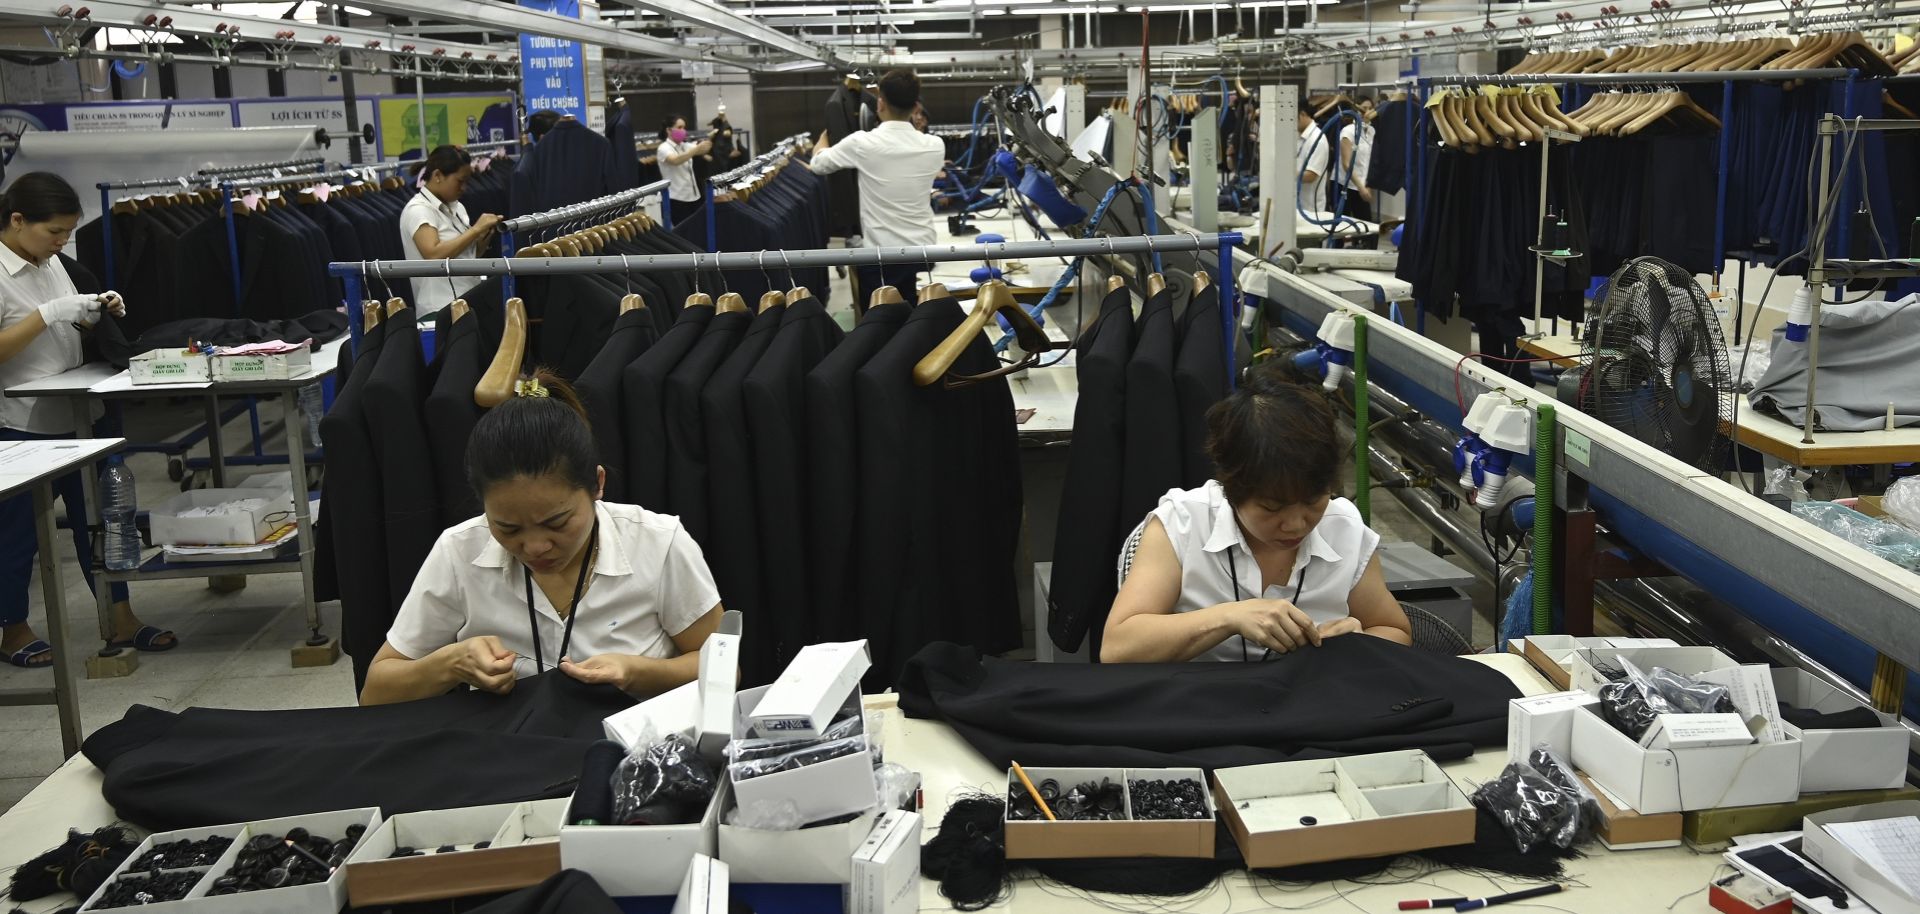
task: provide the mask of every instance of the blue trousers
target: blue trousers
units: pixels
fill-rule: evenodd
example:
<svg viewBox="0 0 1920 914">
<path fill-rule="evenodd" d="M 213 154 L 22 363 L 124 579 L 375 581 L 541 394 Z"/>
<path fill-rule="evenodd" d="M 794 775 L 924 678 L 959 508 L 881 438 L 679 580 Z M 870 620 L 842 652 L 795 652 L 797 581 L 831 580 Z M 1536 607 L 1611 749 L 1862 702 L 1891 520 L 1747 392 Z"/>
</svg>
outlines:
<svg viewBox="0 0 1920 914">
<path fill-rule="evenodd" d="M 32 493 L 28 491 L 0 501 L 0 626 L 24 623 L 28 617 L 30 586 L 39 544 L 35 528 Z M 93 553 L 87 522 L 85 479 L 79 474 L 93 470 L 86 468 L 52 481 L 53 495 L 64 503 L 70 523 L 76 555 L 90 588 L 94 586 L 92 573 Z M 0 441 L 27 441 L 69 438 L 69 435 L 43 435 L 0 427 Z M 113 583 L 110 588 L 115 603 L 129 599 L 126 583 Z"/>
</svg>

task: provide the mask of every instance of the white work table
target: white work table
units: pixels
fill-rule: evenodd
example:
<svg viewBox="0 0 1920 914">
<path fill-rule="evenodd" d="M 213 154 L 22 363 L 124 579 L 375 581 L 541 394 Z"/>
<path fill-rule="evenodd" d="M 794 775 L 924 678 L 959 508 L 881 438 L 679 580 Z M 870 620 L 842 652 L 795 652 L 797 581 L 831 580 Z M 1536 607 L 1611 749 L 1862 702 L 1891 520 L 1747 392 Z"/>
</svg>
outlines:
<svg viewBox="0 0 1920 914">
<path fill-rule="evenodd" d="M 1483 896 L 1527 887 L 1523 881 L 1444 869 L 1404 884 L 1370 885 L 1343 881 L 1284 887 L 1251 881 L 1244 871 L 1230 873 L 1200 895 L 1178 900 L 1093 895 L 1033 877 L 1021 877 L 1009 899 L 994 910 L 1043 912 L 1110 912 L 1113 908 L 1217 914 L 1311 907 L 1344 900 L 1337 910 L 1394 911 L 1399 900 L 1424 897 Z M 1704 893 L 1679 900 L 1705 887 L 1721 858 L 1681 848 L 1610 852 L 1595 843 L 1586 849 L 1589 856 L 1565 862 L 1568 890 L 1550 900 L 1549 908 L 1581 914 L 1617 914 L 1624 911 L 1693 912 L 1710 911 Z M 1006 778 L 945 723 L 905 718 L 892 694 L 868 697 L 867 706 L 880 713 L 886 758 L 922 773 L 925 825 L 923 841 L 933 836 L 952 799 L 973 791 L 998 794 Z M 0 869 L 8 869 L 61 842 L 68 827 L 90 829 L 114 822 L 114 815 L 100 795 L 102 776 L 84 757 L 77 755 L 0 819 Z M 1465 792 L 1496 776 L 1505 763 L 1505 747 L 1483 748 L 1470 758 L 1442 765 Z M 1522 657 L 1503 654 L 1472 657 L 1507 674 L 1526 695 L 1552 690 Z M 950 910 L 933 880 L 922 879 L 920 910 Z M 73 901 L 66 895 L 24 905 L 27 914 L 45 914 Z"/>
</svg>

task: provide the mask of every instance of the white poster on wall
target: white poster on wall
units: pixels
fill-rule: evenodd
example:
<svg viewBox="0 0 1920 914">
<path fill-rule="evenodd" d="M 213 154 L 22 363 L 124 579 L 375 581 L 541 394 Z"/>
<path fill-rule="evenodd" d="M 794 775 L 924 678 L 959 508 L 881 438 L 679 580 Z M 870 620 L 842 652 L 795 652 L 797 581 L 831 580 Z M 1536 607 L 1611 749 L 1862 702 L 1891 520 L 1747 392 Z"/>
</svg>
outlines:
<svg viewBox="0 0 1920 914">
<path fill-rule="evenodd" d="M 235 103 L 239 127 L 268 127 L 310 125 L 322 128 L 335 137 L 344 136 L 348 127 L 345 108 L 342 99 L 280 99 L 239 101 Z M 374 102 L 370 99 L 357 99 L 358 123 L 363 127 L 375 123 Z"/>
<path fill-rule="evenodd" d="M 172 129 L 205 130 L 233 127 L 231 103 L 222 101 L 205 103 L 170 103 L 166 102 L 78 105 L 69 107 L 67 113 L 67 130 L 74 132 L 113 130 L 149 130 Z"/>
</svg>

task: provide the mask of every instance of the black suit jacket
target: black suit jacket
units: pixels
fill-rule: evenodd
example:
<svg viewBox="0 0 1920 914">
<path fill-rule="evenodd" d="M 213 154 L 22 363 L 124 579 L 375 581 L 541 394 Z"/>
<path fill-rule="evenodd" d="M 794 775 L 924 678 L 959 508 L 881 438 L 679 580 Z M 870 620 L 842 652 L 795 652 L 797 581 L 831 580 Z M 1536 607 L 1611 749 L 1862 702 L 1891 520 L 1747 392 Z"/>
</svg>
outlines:
<svg viewBox="0 0 1920 914">
<path fill-rule="evenodd" d="M 745 380 L 743 392 L 754 461 L 759 529 L 759 582 L 767 619 L 757 623 L 754 638 L 771 641 L 775 668 L 783 668 L 802 644 L 834 639 L 816 616 L 811 599 L 808 530 L 811 505 L 819 501 L 808 465 L 810 440 L 816 433 L 807 416 L 806 377 L 845 336 L 818 298 L 810 297 L 788 306 L 778 331 Z"/>
<path fill-rule="evenodd" d="M 781 670 L 774 665 L 774 637 L 764 609 L 759 570 L 759 487 L 744 399 L 744 382 L 779 330 L 786 308 L 775 306 L 755 315 L 735 348 L 701 389 L 702 424 L 705 432 L 708 475 L 706 516 L 713 545 L 706 557 L 728 608 L 742 611 L 745 621 L 761 629 L 759 636 L 743 641 L 741 664 L 744 683 L 770 683 Z"/>
<path fill-rule="evenodd" d="M 628 366 L 623 374 L 621 408 L 623 417 L 627 468 L 627 496 L 630 501 L 657 512 L 670 514 L 668 497 L 667 379 L 702 336 L 706 327 L 716 315 L 713 307 L 684 308 L 674 326 Z"/>
<path fill-rule="evenodd" d="M 706 552 L 712 553 L 724 546 L 713 539 L 708 510 L 709 465 L 701 394 L 714 374 L 733 351 L 754 316 L 746 311 L 715 315 L 705 327 L 699 339 L 667 377 L 665 415 L 667 462 L 667 505 Z"/>
<path fill-rule="evenodd" d="M 426 424 L 439 507 L 439 523 L 443 528 L 454 526 L 480 514 L 480 504 L 467 479 L 464 462 L 468 440 L 483 411 L 474 400 L 475 387 L 488 366 L 493 352 L 482 350 L 478 318 L 470 314 L 436 336 L 439 370 L 425 402 L 424 419 Z"/>
<path fill-rule="evenodd" d="M 353 660 L 357 689 L 364 684 L 367 668 L 383 642 L 396 605 L 392 604 L 388 582 L 387 537 L 377 470 L 379 465 L 372 441 L 366 406 L 368 396 L 365 390 L 391 325 L 383 321 L 364 334 L 353 372 L 341 386 L 321 428 L 332 470 L 325 478 L 322 503 L 328 535 L 334 546 L 341 604 L 341 645 Z"/>
<path fill-rule="evenodd" d="M 854 583 L 867 563 L 856 548 L 855 527 L 861 489 L 854 386 L 854 375 L 894 336 L 909 316 L 910 307 L 902 302 L 871 307 L 844 340 L 806 375 L 804 386 L 808 431 L 806 445 L 809 486 L 806 542 L 812 576 L 809 594 L 817 631 L 827 640 L 849 640 L 861 637 L 860 613 L 854 602 Z"/>
<path fill-rule="evenodd" d="M 1097 656 L 1098 637 L 1116 592 L 1115 566 L 1121 542 L 1135 520 L 1122 515 L 1119 504 L 1126 445 L 1126 379 L 1134 329 L 1131 294 L 1124 288 L 1109 292 L 1092 327 L 1082 329 L 1075 345 L 1078 395 L 1073 420 L 1073 445 L 1069 450 L 1056 527 L 1049 604 L 1049 634 L 1059 649 L 1074 652 L 1091 631 Z"/>
<path fill-rule="evenodd" d="M 918 304 L 900 330 L 855 375 L 860 484 L 855 539 L 862 558 L 855 591 L 874 660 L 868 683 L 876 688 L 891 683 L 909 656 L 931 641 L 952 640 L 995 654 L 1018 646 L 1022 639 L 1012 570 L 1021 516 L 1021 487 L 1010 389 L 1004 378 L 954 390 L 937 383 L 921 388 L 912 381 L 912 368 L 965 320 L 958 302 L 947 299 Z M 985 337 L 975 337 L 952 368 L 959 374 L 991 371 L 998 363 Z"/>
<path fill-rule="evenodd" d="M 576 388 L 587 410 L 601 464 L 606 472 L 606 501 L 626 503 L 629 499 L 627 455 L 622 425 L 622 379 L 628 367 L 656 341 L 655 327 L 651 308 L 633 310 L 619 316 L 605 344 L 576 380 Z"/>
<path fill-rule="evenodd" d="M 1182 488 L 1198 488 L 1213 476 L 1214 467 L 1206 451 L 1206 414 L 1213 404 L 1224 398 L 1229 390 L 1224 347 L 1229 344 L 1223 334 L 1218 287 L 1210 285 L 1192 299 L 1177 325 L 1178 346 L 1175 357 L 1174 378 L 1180 413 L 1180 440 L 1182 451 Z"/>
<path fill-rule="evenodd" d="M 424 361 L 411 308 L 388 321 L 387 338 L 365 388 L 366 409 L 376 463 L 366 469 L 376 474 L 381 487 L 382 513 L 387 530 L 388 588 L 392 608 L 380 621 L 383 632 L 409 591 L 414 578 L 442 529 L 435 474 L 427 457 L 431 452 L 422 408 L 427 392 Z"/>
<path fill-rule="evenodd" d="M 1164 290 L 1148 298 L 1136 323 L 1135 347 L 1127 366 L 1125 436 L 1126 441 L 1120 504 L 1123 518 L 1139 519 L 1149 513 L 1168 490 L 1179 486 L 1183 474 L 1178 402 L 1173 379 L 1175 340 L 1171 292 Z"/>
</svg>

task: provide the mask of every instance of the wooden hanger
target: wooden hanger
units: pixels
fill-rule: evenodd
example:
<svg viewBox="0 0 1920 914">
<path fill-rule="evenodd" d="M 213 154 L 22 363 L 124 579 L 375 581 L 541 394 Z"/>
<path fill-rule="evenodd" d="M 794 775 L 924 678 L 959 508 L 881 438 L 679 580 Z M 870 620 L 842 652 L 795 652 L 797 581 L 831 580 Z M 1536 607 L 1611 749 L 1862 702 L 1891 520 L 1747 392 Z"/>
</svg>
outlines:
<svg viewBox="0 0 1920 914">
<path fill-rule="evenodd" d="M 369 299 L 362 302 L 363 316 L 363 329 L 370 330 L 379 324 L 385 318 L 385 312 L 382 305 L 379 301 Z"/>
<path fill-rule="evenodd" d="M 883 286 L 874 290 L 870 299 L 869 308 L 875 307 L 886 304 L 896 304 L 903 303 L 904 299 L 898 289 L 892 286 Z"/>
<path fill-rule="evenodd" d="M 803 299 L 811 298 L 814 296 L 809 289 L 804 286 L 796 286 L 786 294 L 786 304 L 791 305 Z"/>
<path fill-rule="evenodd" d="M 1195 273 L 1194 278 L 1193 295 L 1197 295 L 1208 287 L 1211 281 L 1208 273 L 1204 270 L 1200 270 Z"/>
<path fill-rule="evenodd" d="M 494 408 L 514 396 L 514 384 L 519 377 L 524 360 L 527 337 L 527 317 L 523 300 L 515 296 L 507 300 L 504 309 L 505 318 L 503 334 L 498 348 L 488 368 L 475 388 L 474 397 L 476 404 L 484 408 Z"/>
<path fill-rule="evenodd" d="M 399 313 L 407 308 L 407 303 L 403 298 L 395 296 L 389 299 L 385 305 L 386 317 L 391 318 L 396 317 Z"/>
<path fill-rule="evenodd" d="M 1108 294 L 1121 289 L 1125 286 L 1125 278 L 1119 275 L 1109 276 L 1107 283 L 1107 290 Z"/>
<path fill-rule="evenodd" d="M 918 298 L 919 303 L 950 298 L 951 294 L 942 283 L 933 282 L 921 288 Z"/>
<path fill-rule="evenodd" d="M 917 386 L 928 386 L 945 377 L 968 346 L 978 339 L 996 314 L 1005 314 L 1012 325 L 1021 348 L 1030 353 L 1045 352 L 1051 345 L 1044 332 L 1017 302 L 1008 286 L 1001 280 L 990 280 L 980 286 L 973 308 L 962 323 L 914 366 L 912 376 Z"/>
<path fill-rule="evenodd" d="M 737 293 L 728 292 L 721 295 L 716 304 L 716 313 L 721 314 L 744 312 L 748 310 L 746 303 L 743 297 Z"/>
<path fill-rule="evenodd" d="M 784 307 L 787 303 L 787 298 L 785 294 L 776 290 L 765 292 L 760 299 L 756 313 L 763 313 L 778 308 Z"/>
<path fill-rule="evenodd" d="M 619 313 L 624 314 L 636 310 L 643 310 L 647 307 L 642 297 L 636 293 L 627 293 L 621 300 L 619 306 Z"/>
<path fill-rule="evenodd" d="M 1660 100 L 1652 108 L 1620 129 L 1620 136 L 1632 135 L 1664 119 L 1673 119 L 1679 122 L 1694 124 L 1718 131 L 1721 125 L 1719 119 L 1693 101 L 1689 94 L 1677 90 L 1660 94 Z"/>
<path fill-rule="evenodd" d="M 470 306 L 464 298 L 457 298 L 449 304 L 450 318 L 450 323 L 455 324 L 468 316 L 471 310 Z"/>
<path fill-rule="evenodd" d="M 1149 296 L 1156 295 L 1165 289 L 1166 283 L 1163 274 L 1159 273 L 1152 273 L 1147 277 L 1146 284 L 1147 293 Z"/>
<path fill-rule="evenodd" d="M 683 308 L 702 307 L 714 307 L 714 301 L 708 294 L 696 292 L 688 296 L 683 304 Z"/>
</svg>

